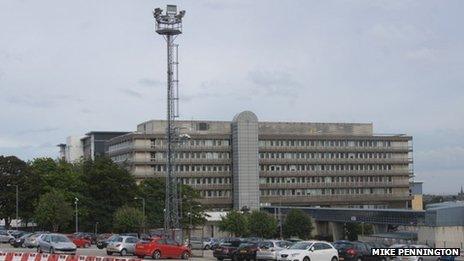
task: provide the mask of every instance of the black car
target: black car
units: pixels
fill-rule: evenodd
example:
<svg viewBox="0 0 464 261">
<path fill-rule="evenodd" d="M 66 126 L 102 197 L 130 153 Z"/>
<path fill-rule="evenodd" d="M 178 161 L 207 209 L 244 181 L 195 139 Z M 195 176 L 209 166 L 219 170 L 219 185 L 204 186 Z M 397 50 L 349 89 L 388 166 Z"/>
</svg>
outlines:
<svg viewBox="0 0 464 261">
<path fill-rule="evenodd" d="M 221 243 L 219 247 L 215 248 L 213 252 L 213 256 L 218 260 L 228 259 L 232 259 L 234 256 L 239 246 L 245 242 L 239 239 L 235 239 L 237 240 L 227 240 L 228 242 Z"/>
<path fill-rule="evenodd" d="M 102 249 L 107 247 L 108 243 L 115 239 L 119 237 L 119 235 L 111 235 L 111 236 L 105 239 L 99 239 L 96 243 L 96 245 L 98 249 Z"/>
<path fill-rule="evenodd" d="M 380 261 L 387 261 L 386 257 L 376 256 L 371 256 L 371 249 L 373 246 L 361 241 L 354 241 L 340 240 L 335 242 L 334 242 L 333 246 L 337 249 L 339 256 L 340 261 Z"/>
<path fill-rule="evenodd" d="M 15 238 L 15 240 L 9 243 L 15 248 L 22 247 L 23 247 L 23 246 L 25 239 L 31 235 L 33 234 L 29 233 L 26 233 L 21 236 L 17 238 Z"/>
<path fill-rule="evenodd" d="M 249 260 L 256 260 L 256 253 L 258 249 L 258 243 L 248 242 L 247 242 L 239 245 L 239 246 L 232 257 L 232 260 L 236 261 Z"/>
</svg>

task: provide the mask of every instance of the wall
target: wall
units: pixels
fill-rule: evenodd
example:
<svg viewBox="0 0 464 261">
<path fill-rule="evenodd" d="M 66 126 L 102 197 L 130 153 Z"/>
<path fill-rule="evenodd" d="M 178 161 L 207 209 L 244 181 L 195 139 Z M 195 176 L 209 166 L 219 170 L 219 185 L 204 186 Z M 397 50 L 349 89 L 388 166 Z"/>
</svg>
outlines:
<svg viewBox="0 0 464 261">
<path fill-rule="evenodd" d="M 440 227 L 420 226 L 418 232 L 418 239 L 419 243 L 423 243 L 428 245 L 432 247 L 452 247 L 464 249 L 464 226 L 454 226 Z"/>
</svg>

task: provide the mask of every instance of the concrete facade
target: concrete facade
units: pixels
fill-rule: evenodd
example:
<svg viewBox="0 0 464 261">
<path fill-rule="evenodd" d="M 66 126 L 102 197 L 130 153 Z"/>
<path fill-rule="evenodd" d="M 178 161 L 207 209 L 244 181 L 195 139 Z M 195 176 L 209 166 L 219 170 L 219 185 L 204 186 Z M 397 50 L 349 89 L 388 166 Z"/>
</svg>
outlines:
<svg viewBox="0 0 464 261">
<path fill-rule="evenodd" d="M 410 207 L 409 181 L 412 176 L 412 137 L 405 135 L 374 135 L 372 123 L 322 123 L 300 122 L 259 122 L 257 117 L 251 112 L 242 112 L 231 121 L 176 121 L 179 132 L 188 134 L 192 139 L 177 148 L 175 172 L 179 181 L 200 191 L 203 198 L 201 203 L 215 209 L 224 209 L 248 207 L 280 205 L 350 207 L 375 208 L 403 208 Z M 138 179 L 154 177 L 165 177 L 165 138 L 166 120 L 152 120 L 137 125 L 137 131 L 108 140 L 109 155 L 114 161 L 123 165 Z"/>
</svg>

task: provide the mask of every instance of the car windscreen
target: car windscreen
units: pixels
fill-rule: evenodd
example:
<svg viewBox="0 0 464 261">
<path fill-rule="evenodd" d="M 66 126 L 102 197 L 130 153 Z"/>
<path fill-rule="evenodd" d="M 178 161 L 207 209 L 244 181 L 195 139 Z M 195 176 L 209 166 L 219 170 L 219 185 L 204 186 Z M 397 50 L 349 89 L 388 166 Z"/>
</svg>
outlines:
<svg viewBox="0 0 464 261">
<path fill-rule="evenodd" d="M 355 247 L 353 246 L 355 245 L 349 242 L 335 242 L 333 245 L 336 249 L 341 250 L 345 250 L 351 248 Z"/>
<path fill-rule="evenodd" d="M 307 242 L 298 242 L 296 243 L 289 248 L 290 249 L 301 250 L 305 250 L 309 248 L 312 244 Z"/>
<path fill-rule="evenodd" d="M 59 235 L 55 235 L 51 236 L 51 238 L 52 243 L 53 242 L 60 243 L 66 243 L 71 241 L 67 238 L 67 237 Z"/>
<path fill-rule="evenodd" d="M 260 242 L 259 245 L 260 248 L 270 248 L 274 246 L 273 243 L 274 242 L 268 241 L 262 241 L 264 242 Z"/>
</svg>

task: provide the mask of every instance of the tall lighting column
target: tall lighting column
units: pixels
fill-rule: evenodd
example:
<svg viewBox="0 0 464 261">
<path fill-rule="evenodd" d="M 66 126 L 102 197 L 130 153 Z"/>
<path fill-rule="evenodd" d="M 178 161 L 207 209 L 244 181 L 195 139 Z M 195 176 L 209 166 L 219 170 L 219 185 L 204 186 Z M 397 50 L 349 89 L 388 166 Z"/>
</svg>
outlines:
<svg viewBox="0 0 464 261">
<path fill-rule="evenodd" d="M 153 13 L 155 20 L 155 26 L 156 32 L 165 38 L 167 45 L 167 116 L 166 139 L 167 144 L 166 151 L 166 192 L 165 205 L 164 228 L 166 233 L 171 229 L 173 237 L 175 230 L 181 228 L 180 224 L 179 205 L 179 196 L 177 190 L 177 180 L 174 172 L 175 148 L 180 139 L 179 132 L 174 123 L 176 118 L 179 116 L 178 111 L 178 72 L 177 67 L 178 63 L 177 54 L 177 50 L 178 46 L 174 43 L 175 38 L 182 33 L 182 19 L 185 15 L 185 11 L 177 11 L 177 6 L 173 5 L 167 5 L 166 12 L 159 8 L 154 9 Z"/>
</svg>

